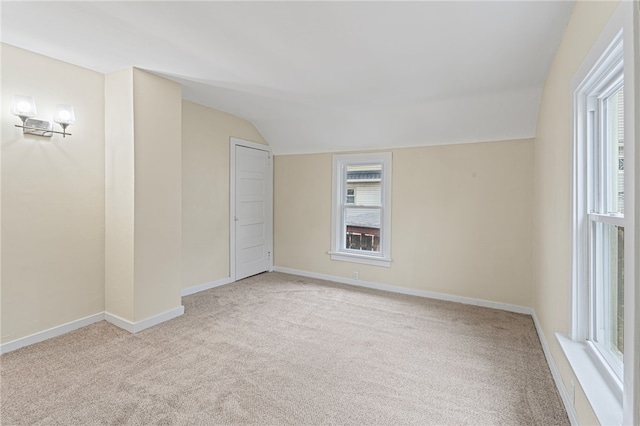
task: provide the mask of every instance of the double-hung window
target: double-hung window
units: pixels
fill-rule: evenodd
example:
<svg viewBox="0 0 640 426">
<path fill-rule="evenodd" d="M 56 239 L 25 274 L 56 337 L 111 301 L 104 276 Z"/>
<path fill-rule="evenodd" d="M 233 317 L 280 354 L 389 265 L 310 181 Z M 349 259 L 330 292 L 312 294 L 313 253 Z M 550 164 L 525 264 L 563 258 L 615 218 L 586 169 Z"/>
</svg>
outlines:
<svg viewBox="0 0 640 426">
<path fill-rule="evenodd" d="M 625 328 L 634 324 L 625 324 L 625 309 L 633 309 L 632 299 L 625 296 L 625 275 L 628 290 L 633 283 L 633 215 L 634 205 L 633 182 L 628 178 L 631 171 L 633 146 L 624 146 L 629 139 L 625 132 L 625 82 L 623 34 L 619 29 L 617 35 L 612 35 L 608 44 L 600 48 L 598 56 L 591 54 L 573 81 L 574 153 L 573 288 L 572 331 L 571 341 L 559 335 L 559 340 L 576 375 L 600 422 L 607 424 L 620 424 L 623 419 L 623 394 L 627 394 L 632 383 L 624 383 L 631 365 L 624 365 L 633 346 L 625 342 Z"/>
<path fill-rule="evenodd" d="M 615 374 L 620 381 L 623 377 L 624 323 L 624 247 L 625 226 L 624 203 L 625 198 L 624 177 L 624 105 L 622 69 L 614 71 L 587 95 L 586 104 L 588 137 L 587 142 L 587 210 L 586 215 L 588 242 L 588 279 L 591 299 L 588 308 L 589 325 L 587 330 L 589 342 Z"/>
<path fill-rule="evenodd" d="M 370 154 L 357 154 L 337 155 L 333 156 L 332 248 L 330 253 L 332 260 L 348 261 L 390 267 L 391 207 L 391 169 L 392 157 L 391 153 L 372 153 Z"/>
</svg>

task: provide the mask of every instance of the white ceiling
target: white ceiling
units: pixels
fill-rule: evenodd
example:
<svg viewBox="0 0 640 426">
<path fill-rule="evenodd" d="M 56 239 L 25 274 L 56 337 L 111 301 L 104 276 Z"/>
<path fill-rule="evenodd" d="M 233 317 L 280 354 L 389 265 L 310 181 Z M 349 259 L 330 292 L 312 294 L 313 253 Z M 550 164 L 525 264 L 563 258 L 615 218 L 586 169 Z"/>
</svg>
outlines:
<svg viewBox="0 0 640 426">
<path fill-rule="evenodd" d="M 534 136 L 542 86 L 574 4 L 569 1 L 489 1 L 463 2 L 187 2 L 183 1 L 103 2 L 2 2 L 2 42 L 105 73 L 133 66 L 164 75 L 183 84 L 183 98 L 244 117 L 256 126 L 277 154 L 351 150 L 527 138 Z"/>
</svg>

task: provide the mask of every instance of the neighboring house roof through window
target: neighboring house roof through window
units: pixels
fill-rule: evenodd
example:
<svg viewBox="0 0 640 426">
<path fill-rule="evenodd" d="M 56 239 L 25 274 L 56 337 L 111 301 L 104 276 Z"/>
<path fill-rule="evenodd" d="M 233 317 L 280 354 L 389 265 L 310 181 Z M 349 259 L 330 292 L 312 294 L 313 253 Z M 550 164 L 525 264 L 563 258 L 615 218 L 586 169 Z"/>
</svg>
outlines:
<svg viewBox="0 0 640 426">
<path fill-rule="evenodd" d="M 380 212 L 366 209 L 358 210 L 360 209 L 352 209 L 347 213 L 346 218 L 346 225 L 349 226 L 365 228 L 380 228 Z"/>
</svg>

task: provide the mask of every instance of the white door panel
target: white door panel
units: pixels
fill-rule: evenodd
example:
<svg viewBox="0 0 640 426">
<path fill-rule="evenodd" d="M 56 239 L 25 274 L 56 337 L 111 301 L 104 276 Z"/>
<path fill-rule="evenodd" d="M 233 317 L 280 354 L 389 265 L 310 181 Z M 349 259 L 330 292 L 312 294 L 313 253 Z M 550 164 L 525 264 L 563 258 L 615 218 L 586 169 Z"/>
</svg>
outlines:
<svg viewBox="0 0 640 426">
<path fill-rule="evenodd" d="M 269 184 L 271 177 L 270 156 L 267 151 L 236 145 L 235 150 L 235 279 L 237 280 L 269 270 L 270 261 L 270 235 L 267 236 L 268 222 L 270 215 L 267 209 L 271 205 L 269 197 L 271 197 Z"/>
</svg>

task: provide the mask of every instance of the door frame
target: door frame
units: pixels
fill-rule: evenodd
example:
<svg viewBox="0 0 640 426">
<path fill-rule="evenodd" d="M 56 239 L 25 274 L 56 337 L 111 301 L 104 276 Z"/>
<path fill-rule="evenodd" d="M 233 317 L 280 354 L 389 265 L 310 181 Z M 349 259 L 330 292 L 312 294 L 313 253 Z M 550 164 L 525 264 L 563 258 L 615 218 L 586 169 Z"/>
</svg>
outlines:
<svg viewBox="0 0 640 426">
<path fill-rule="evenodd" d="M 230 137 L 230 188 L 229 231 L 230 261 L 229 270 L 231 282 L 236 282 L 236 232 L 235 228 L 236 206 L 236 147 L 240 146 L 252 149 L 261 150 L 267 152 L 269 157 L 266 201 L 267 214 L 266 223 L 268 255 L 268 271 L 273 271 L 273 155 L 271 149 L 268 145 L 256 143 L 238 138 Z"/>
</svg>

